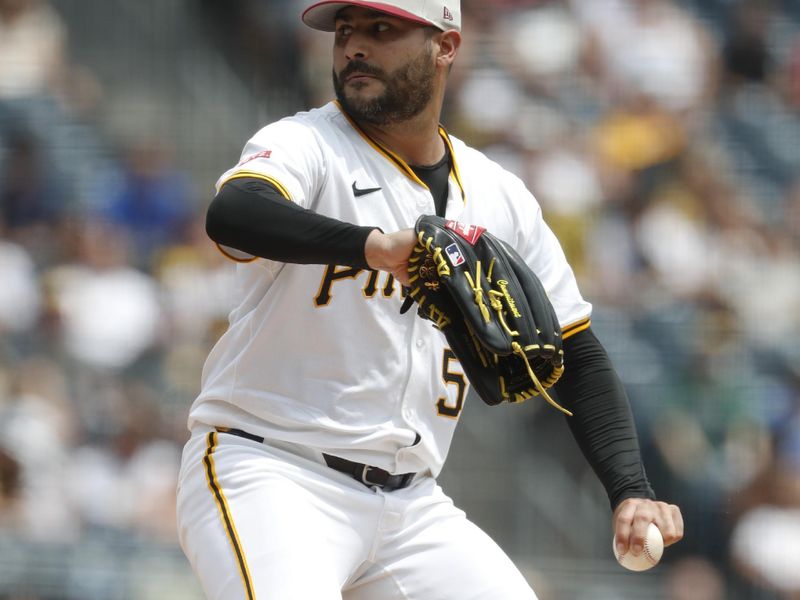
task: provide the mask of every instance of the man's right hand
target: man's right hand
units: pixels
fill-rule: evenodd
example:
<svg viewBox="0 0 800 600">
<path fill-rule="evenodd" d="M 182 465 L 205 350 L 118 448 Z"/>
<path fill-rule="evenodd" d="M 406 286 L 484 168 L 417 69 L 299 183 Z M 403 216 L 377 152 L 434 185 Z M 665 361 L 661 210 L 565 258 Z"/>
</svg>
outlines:
<svg viewBox="0 0 800 600">
<path fill-rule="evenodd" d="M 371 268 L 389 272 L 403 285 L 407 285 L 409 281 L 408 268 L 408 260 L 417 241 L 414 229 L 410 228 L 387 234 L 383 233 L 377 229 L 373 230 L 367 238 L 364 252 L 367 263 Z"/>
</svg>

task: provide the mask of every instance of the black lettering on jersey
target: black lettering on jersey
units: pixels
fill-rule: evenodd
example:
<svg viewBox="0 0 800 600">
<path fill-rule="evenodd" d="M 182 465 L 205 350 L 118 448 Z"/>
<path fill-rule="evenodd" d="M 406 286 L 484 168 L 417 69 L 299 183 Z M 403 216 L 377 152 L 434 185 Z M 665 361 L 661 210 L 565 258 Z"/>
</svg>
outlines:
<svg viewBox="0 0 800 600">
<path fill-rule="evenodd" d="M 328 264 L 319 289 L 314 299 L 315 305 L 319 307 L 328 305 L 332 299 L 332 287 L 335 282 L 346 279 L 355 279 L 365 270 L 352 267 L 342 267 Z M 378 291 L 381 272 L 377 270 L 367 270 L 368 277 L 362 291 L 365 298 L 373 298 Z M 383 297 L 390 298 L 395 292 L 395 278 L 390 273 L 385 273 L 386 278 L 380 290 Z"/>
<path fill-rule="evenodd" d="M 385 284 L 383 288 L 383 296 L 387 298 L 391 297 L 393 295 L 395 288 L 395 279 L 392 274 L 388 274 Z"/>
<path fill-rule="evenodd" d="M 393 294 L 395 290 L 395 279 L 391 273 L 383 273 L 376 270 L 370 270 L 370 276 L 363 290 L 363 293 L 366 298 L 373 298 L 376 294 L 378 290 L 378 285 L 379 277 L 381 274 L 385 275 L 385 280 L 381 292 L 383 297 L 390 298 Z"/>
<path fill-rule="evenodd" d="M 376 270 L 370 270 L 369 272 L 370 274 L 367 282 L 363 290 L 364 297 L 370 298 L 374 297 L 377 290 L 377 285 L 379 272 Z"/>
<path fill-rule="evenodd" d="M 342 267 L 334 265 L 327 265 L 320 287 L 315 297 L 314 302 L 317 307 L 328 305 L 332 298 L 332 286 L 334 282 L 344 279 L 354 279 L 364 270 L 353 267 Z"/>
</svg>

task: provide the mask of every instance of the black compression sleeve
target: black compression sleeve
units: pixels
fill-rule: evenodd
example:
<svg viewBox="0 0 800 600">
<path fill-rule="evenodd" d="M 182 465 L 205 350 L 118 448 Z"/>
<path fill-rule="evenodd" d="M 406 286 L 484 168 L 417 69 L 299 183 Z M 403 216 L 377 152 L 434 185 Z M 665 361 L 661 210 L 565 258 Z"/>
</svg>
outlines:
<svg viewBox="0 0 800 600">
<path fill-rule="evenodd" d="M 634 497 L 655 498 L 642 464 L 638 439 L 626 392 L 604 348 L 591 330 L 587 329 L 564 340 L 565 370 L 555 387 L 559 400 L 574 413 L 572 417 L 566 417 L 571 430 L 582 452 L 605 488 L 613 511 L 625 498 Z"/>
<path fill-rule="evenodd" d="M 304 264 L 332 264 L 369 269 L 364 254 L 365 243 L 369 234 L 376 227 L 362 227 L 327 217 L 301 207 L 288 200 L 267 181 L 254 178 L 240 178 L 225 183 L 210 205 L 206 216 L 206 230 L 210 238 L 221 245 L 237 249 L 253 255 L 277 261 Z"/>
</svg>

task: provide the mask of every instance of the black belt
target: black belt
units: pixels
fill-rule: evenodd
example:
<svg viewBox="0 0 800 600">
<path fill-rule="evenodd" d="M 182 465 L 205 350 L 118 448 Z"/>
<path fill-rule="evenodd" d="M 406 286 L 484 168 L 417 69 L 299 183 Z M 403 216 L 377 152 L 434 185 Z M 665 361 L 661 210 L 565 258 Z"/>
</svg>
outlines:
<svg viewBox="0 0 800 600">
<path fill-rule="evenodd" d="M 376 486 L 387 491 L 405 488 L 410 484 L 416 473 L 392 474 L 385 470 L 373 466 L 355 462 L 339 457 L 323 453 L 323 457 L 328 467 L 349 475 L 361 483 L 369 487 Z M 238 429 L 232 429 L 219 427 L 217 431 L 230 434 L 260 443 L 264 443 L 264 438 Z"/>
</svg>

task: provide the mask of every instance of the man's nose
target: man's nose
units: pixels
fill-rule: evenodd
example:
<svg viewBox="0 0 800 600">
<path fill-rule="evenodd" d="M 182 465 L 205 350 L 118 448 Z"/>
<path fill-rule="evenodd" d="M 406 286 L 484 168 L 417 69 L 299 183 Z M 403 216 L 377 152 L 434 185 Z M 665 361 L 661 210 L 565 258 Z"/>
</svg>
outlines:
<svg viewBox="0 0 800 600">
<path fill-rule="evenodd" d="M 349 38 L 344 49 L 344 54 L 348 61 L 356 59 L 361 60 L 368 58 L 369 54 L 369 45 L 363 36 L 354 33 Z"/>
</svg>

